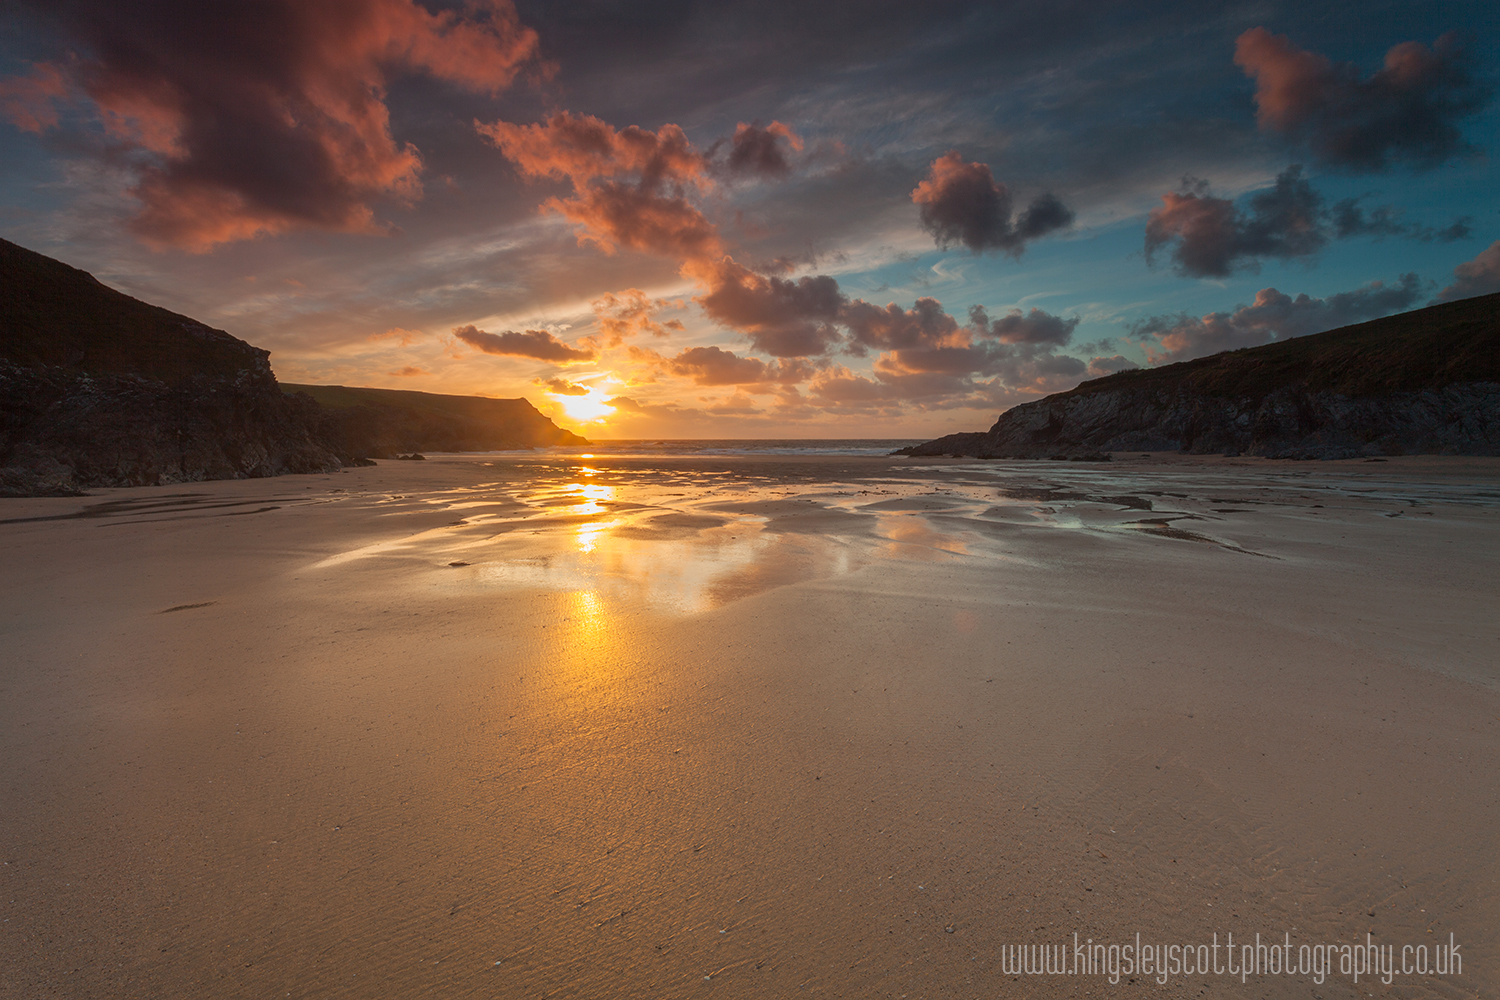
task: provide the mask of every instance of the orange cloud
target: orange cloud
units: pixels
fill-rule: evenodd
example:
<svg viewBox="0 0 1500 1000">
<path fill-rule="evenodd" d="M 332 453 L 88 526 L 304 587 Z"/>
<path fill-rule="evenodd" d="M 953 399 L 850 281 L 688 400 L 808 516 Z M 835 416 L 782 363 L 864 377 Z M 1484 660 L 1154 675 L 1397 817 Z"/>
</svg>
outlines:
<svg viewBox="0 0 1500 1000">
<path fill-rule="evenodd" d="M 599 334 L 607 346 L 618 346 L 626 339 L 645 332 L 659 338 L 684 329 L 683 322 L 674 319 L 659 323 L 654 317 L 656 312 L 670 306 L 682 307 L 683 302 L 660 299 L 652 300 L 639 289 L 631 288 L 617 294 L 610 293 L 590 303 L 599 323 Z"/>
<path fill-rule="evenodd" d="M 409 377 L 429 375 L 433 373 L 417 367 L 413 366 L 405 366 L 405 367 L 387 372 L 387 374 L 392 376 L 403 377 Z"/>
<path fill-rule="evenodd" d="M 204 251 L 219 243 L 300 228 L 355 232 L 378 232 L 370 201 L 381 196 L 410 201 L 420 196 L 420 154 L 391 136 L 385 94 L 388 79 L 401 70 L 422 71 L 470 90 L 494 93 L 509 85 L 536 53 L 537 35 L 520 24 L 510 0 L 478 0 L 459 11 L 432 12 L 414 0 L 368 0 L 358 3 L 305 3 L 298 0 L 220 0 L 211 4 L 183 4 L 168 0 L 145 0 L 125 6 L 106 0 L 80 0 L 67 24 L 92 57 L 77 62 L 72 73 L 114 138 L 144 153 L 133 192 L 143 205 L 132 227 L 148 243 Z M 7 113 L 39 128 L 56 125 L 56 114 L 38 113 L 37 97 L 59 96 L 65 87 L 56 77 L 34 74 L 30 82 L 6 81 Z"/>
<path fill-rule="evenodd" d="M 528 177 L 568 178 L 575 190 L 572 198 L 549 198 L 542 206 L 580 225 L 579 243 L 592 243 L 609 254 L 622 247 L 684 260 L 707 259 L 724 252 L 717 229 L 688 198 L 689 193 L 712 189 L 706 157 L 694 150 L 680 127 L 668 123 L 654 133 L 632 125 L 619 131 L 596 117 L 560 112 L 542 124 L 518 125 L 502 121 L 475 127 Z"/>
<path fill-rule="evenodd" d="M 367 339 L 371 341 L 394 339 L 402 347 L 409 346 L 425 337 L 424 333 L 398 327 L 394 327 L 381 333 L 370 335 Z"/>
<path fill-rule="evenodd" d="M 1452 158 L 1477 152 L 1463 138 L 1456 122 L 1484 107 L 1490 97 L 1487 89 L 1472 79 L 1456 35 L 1441 36 L 1431 49 L 1417 42 L 1404 42 L 1389 49 L 1381 69 L 1363 80 L 1355 66 L 1339 66 L 1320 54 L 1298 49 L 1287 39 L 1258 26 L 1239 35 L 1233 62 L 1256 81 L 1257 120 L 1261 127 L 1305 141 L 1324 162 L 1357 171 L 1383 170 L 1391 160 L 1407 160 L 1419 167 L 1434 167 Z"/>
<path fill-rule="evenodd" d="M 502 121 L 487 125 L 478 122 L 475 127 L 528 177 L 568 178 L 579 191 L 594 179 L 639 173 L 645 185 L 654 189 L 668 183 L 690 183 L 704 190 L 712 186 L 704 157 L 693 150 L 681 127 L 669 123 L 654 133 L 633 125 L 619 131 L 597 117 L 562 111 L 541 124 L 517 125 Z"/>
<path fill-rule="evenodd" d="M 613 253 L 620 246 L 670 258 L 699 259 L 722 253 L 723 246 L 716 228 L 700 211 L 681 196 L 670 197 L 635 186 L 607 182 L 591 187 L 574 199 L 549 199 L 544 205 L 583 227 L 579 237 L 579 244 L 592 243 L 607 253 Z"/>
</svg>

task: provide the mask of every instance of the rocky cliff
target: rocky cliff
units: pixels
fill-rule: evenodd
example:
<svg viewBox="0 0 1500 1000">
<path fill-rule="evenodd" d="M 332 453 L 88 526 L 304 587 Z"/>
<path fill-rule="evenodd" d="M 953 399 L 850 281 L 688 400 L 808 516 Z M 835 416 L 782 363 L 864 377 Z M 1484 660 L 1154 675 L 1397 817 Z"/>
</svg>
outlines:
<svg viewBox="0 0 1500 1000">
<path fill-rule="evenodd" d="M 499 399 L 373 388 L 283 384 L 284 391 L 312 397 L 320 408 L 320 435 L 343 456 L 376 458 L 393 457 L 398 453 L 433 451 L 480 451 L 542 447 L 555 445 L 584 446 L 589 441 L 555 425 L 524 399 Z"/>
<path fill-rule="evenodd" d="M 280 389 L 269 366 L 267 352 L 189 318 L 139 301 L 103 285 L 87 273 L 0 239 L 0 495 L 72 494 L 91 486 L 126 486 L 336 470 L 340 459 L 317 435 L 317 407 L 311 400 L 287 397 Z"/>
<path fill-rule="evenodd" d="M 1118 373 L 1004 412 L 989 431 L 952 435 L 901 451 L 911 455 L 948 455 L 988 458 L 1097 458 L 1115 451 L 1176 451 L 1199 454 L 1243 454 L 1285 458 L 1345 458 L 1366 455 L 1427 454 L 1500 455 L 1500 294 L 1453 302 L 1332 331 L 1156 368 Z"/>
<path fill-rule="evenodd" d="M 485 450 L 587 444 L 587 440 L 557 427 L 524 399 L 498 399 L 340 386 L 281 386 L 273 375 L 266 351 L 189 318 L 140 301 L 105 286 L 88 273 L 0 239 L 0 496 L 73 495 L 88 487 L 128 486 L 338 470 L 343 462 L 407 452 Z"/>
</svg>

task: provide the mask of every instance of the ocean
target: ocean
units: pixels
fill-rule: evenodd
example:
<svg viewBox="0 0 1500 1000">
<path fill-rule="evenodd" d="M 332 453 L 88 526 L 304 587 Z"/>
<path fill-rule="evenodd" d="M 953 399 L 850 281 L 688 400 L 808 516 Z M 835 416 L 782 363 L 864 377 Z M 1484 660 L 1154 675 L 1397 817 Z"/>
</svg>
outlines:
<svg viewBox="0 0 1500 1000">
<path fill-rule="evenodd" d="M 597 440 L 587 446 L 540 449 L 529 453 L 544 452 L 572 455 L 581 454 L 623 456 L 631 455 L 658 456 L 729 455 L 882 456 L 900 448 L 922 443 L 925 439 L 617 439 L 613 440 Z"/>
</svg>

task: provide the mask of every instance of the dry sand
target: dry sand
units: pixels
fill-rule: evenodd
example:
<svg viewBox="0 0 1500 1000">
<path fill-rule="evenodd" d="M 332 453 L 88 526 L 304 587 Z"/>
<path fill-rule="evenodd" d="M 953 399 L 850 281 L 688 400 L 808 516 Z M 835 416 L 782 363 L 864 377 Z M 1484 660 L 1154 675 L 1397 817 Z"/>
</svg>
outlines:
<svg viewBox="0 0 1500 1000">
<path fill-rule="evenodd" d="M 0 746 L 0 995 L 7 997 L 997 997 L 1002 996 L 1493 997 L 1500 986 L 1497 820 L 1500 816 L 1500 461 L 1433 459 L 1318 464 L 1123 456 L 1109 465 L 762 458 L 440 458 L 319 476 L 110 491 L 88 498 L 7 501 L 0 508 Z M 1230 977 L 1011 977 L 1001 968 L 1005 945 L 1070 942 L 1208 943 L 1228 936 L 1338 944 L 1461 945 L 1462 975 L 1445 977 Z"/>
</svg>

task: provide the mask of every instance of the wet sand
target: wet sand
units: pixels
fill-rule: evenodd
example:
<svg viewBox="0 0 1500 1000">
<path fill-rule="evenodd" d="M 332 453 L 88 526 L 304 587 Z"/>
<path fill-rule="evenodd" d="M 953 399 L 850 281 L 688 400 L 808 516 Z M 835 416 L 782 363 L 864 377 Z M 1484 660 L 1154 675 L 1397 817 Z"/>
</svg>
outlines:
<svg viewBox="0 0 1500 1000">
<path fill-rule="evenodd" d="M 1500 598 L 1500 460 L 1301 463 L 1124 456 L 1109 465 L 766 457 L 576 459 L 500 456 L 389 462 L 340 474 L 113 491 L 0 505 L 0 695 L 0 997 L 499 997 L 1494 996 L 1500 985 Z M 1330 943 L 1461 944 L 1462 975 L 1378 980 L 1304 976 L 1030 977 L 1004 973 L 1004 946 L 1071 942 L 1209 943 L 1216 934 Z"/>
</svg>

